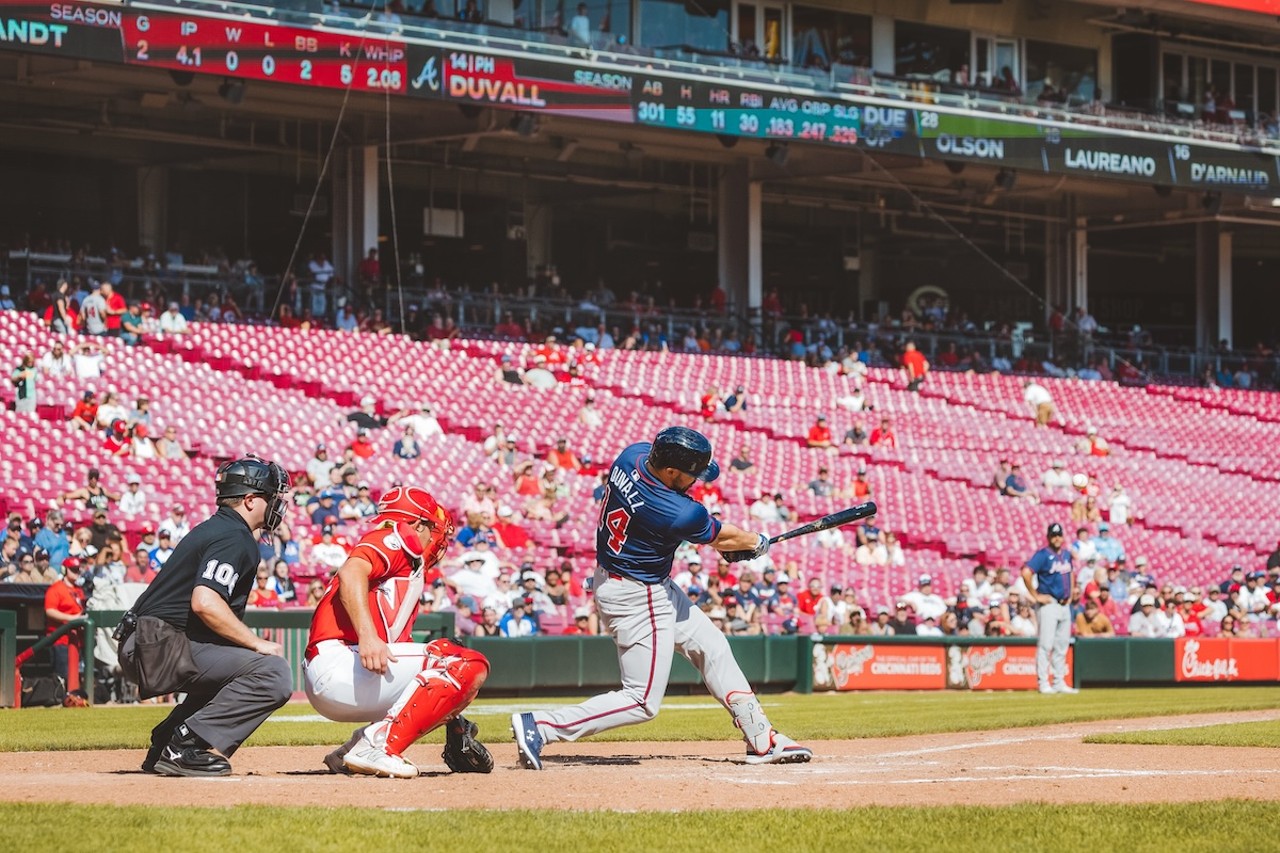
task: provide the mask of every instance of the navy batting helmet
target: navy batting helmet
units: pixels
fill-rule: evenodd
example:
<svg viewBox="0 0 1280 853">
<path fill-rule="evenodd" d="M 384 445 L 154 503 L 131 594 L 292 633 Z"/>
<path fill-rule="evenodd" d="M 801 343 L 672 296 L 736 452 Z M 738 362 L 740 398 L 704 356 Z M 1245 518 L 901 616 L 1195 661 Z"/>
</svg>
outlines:
<svg viewBox="0 0 1280 853">
<path fill-rule="evenodd" d="M 673 468 L 710 483 L 718 477 L 720 470 L 718 465 L 712 458 L 712 445 L 706 437 L 697 431 L 684 426 L 672 426 L 661 430 L 654 439 L 648 459 L 655 469 Z"/>
<path fill-rule="evenodd" d="M 263 527 L 263 535 L 270 534 L 282 522 L 286 506 L 284 497 L 289 487 L 289 476 L 279 464 L 249 455 L 226 463 L 218 468 L 215 480 L 217 499 L 259 495 L 268 500 L 269 506 Z"/>
</svg>

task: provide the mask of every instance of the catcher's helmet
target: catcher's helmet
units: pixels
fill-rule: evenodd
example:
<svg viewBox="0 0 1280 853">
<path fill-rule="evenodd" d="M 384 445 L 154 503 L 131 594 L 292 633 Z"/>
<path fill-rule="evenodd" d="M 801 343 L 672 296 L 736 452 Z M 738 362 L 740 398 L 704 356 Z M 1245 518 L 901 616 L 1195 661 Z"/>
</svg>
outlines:
<svg viewBox="0 0 1280 853">
<path fill-rule="evenodd" d="M 452 521 L 448 511 L 441 507 L 431 494 L 425 490 L 417 487 L 396 486 L 384 494 L 378 502 L 378 514 L 374 521 L 397 521 L 412 524 L 422 520 L 428 521 L 434 527 L 448 526 Z"/>
<path fill-rule="evenodd" d="M 648 459 L 655 469 L 674 468 L 706 482 L 711 482 L 717 478 L 720 470 L 718 465 L 712 458 L 712 445 L 706 437 L 697 431 L 684 426 L 672 426 L 661 430 L 654 439 Z"/>
<path fill-rule="evenodd" d="M 284 496 L 289 487 L 289 477 L 281 466 L 253 455 L 249 455 L 223 464 L 218 468 L 215 480 L 217 499 L 259 495 L 268 500 L 269 506 L 263 527 L 263 535 L 270 535 L 283 520 L 286 505 Z"/>
</svg>

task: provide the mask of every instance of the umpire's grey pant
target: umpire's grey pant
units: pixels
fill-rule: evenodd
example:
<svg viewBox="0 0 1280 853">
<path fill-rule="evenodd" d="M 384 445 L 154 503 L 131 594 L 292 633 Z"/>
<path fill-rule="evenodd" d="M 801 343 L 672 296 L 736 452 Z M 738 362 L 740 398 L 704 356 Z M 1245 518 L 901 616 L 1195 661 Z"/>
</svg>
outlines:
<svg viewBox="0 0 1280 853">
<path fill-rule="evenodd" d="M 1047 604 L 1040 604 L 1038 610 L 1038 638 L 1036 656 L 1036 668 L 1038 685 L 1041 689 L 1050 686 L 1050 672 L 1052 672 L 1053 684 L 1065 684 L 1066 655 L 1070 643 L 1072 619 L 1069 605 L 1059 604 L 1055 601 Z"/>
<path fill-rule="evenodd" d="M 292 692 L 292 675 L 289 663 L 283 657 L 264 655 L 245 648 L 191 641 L 191 654 L 198 671 L 186 687 L 186 697 L 153 732 L 153 743 L 159 738 L 167 741 L 177 726 L 185 722 L 190 730 L 228 758 L 276 710 L 290 699 Z"/>
</svg>

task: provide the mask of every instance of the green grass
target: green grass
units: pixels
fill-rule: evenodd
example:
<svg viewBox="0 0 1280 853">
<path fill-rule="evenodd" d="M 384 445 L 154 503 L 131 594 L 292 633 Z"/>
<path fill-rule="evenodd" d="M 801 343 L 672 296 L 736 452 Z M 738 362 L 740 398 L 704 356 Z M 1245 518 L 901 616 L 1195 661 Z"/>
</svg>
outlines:
<svg viewBox="0 0 1280 853">
<path fill-rule="evenodd" d="M 766 711 L 779 728 L 800 741 L 911 735 L 925 733 L 984 730 L 1094 720 L 1275 708 L 1277 692 L 1275 687 L 1206 686 L 1138 689 L 1091 689 L 1074 696 L 1043 696 L 1037 693 L 981 693 L 959 692 L 836 694 L 762 696 Z M 86 709 L 32 709 L 0 712 L 0 751 L 145 748 L 150 730 L 170 709 L 162 706 L 129 706 Z M 724 713 L 709 696 L 669 698 L 654 723 L 615 730 L 596 737 L 601 741 L 659 740 L 663 741 L 736 740 L 738 736 Z M 315 715 L 309 705 L 303 703 L 286 706 L 252 736 L 248 745 L 312 745 L 341 743 L 350 734 L 351 725 L 321 721 L 288 721 L 293 718 Z M 467 714 L 479 723 L 483 740 L 506 740 L 510 711 L 570 703 L 572 699 L 481 700 Z M 437 732 L 428 740 L 439 741 L 442 736 Z"/>
<path fill-rule="evenodd" d="M 1231 746 L 1280 748 L 1280 721 L 1255 722 L 1217 725 L 1194 728 L 1111 733 L 1090 736 L 1083 739 L 1088 743 L 1115 743 L 1153 745 L 1203 746 Z"/>
<path fill-rule="evenodd" d="M 117 808 L 52 804 L 0 804 L 6 850 L 61 853 L 78 838 L 95 851 L 165 850 L 182 851 L 268 850 L 272 851 L 439 850 L 617 851 L 705 851 L 737 848 L 792 851 L 873 850 L 913 851 L 974 850 L 986 851 L 1105 850 L 1166 852 L 1172 844 L 1181 853 L 1274 850 L 1273 833 L 1263 831 L 1269 808 L 1251 800 L 1169 805 L 1047 805 L 947 807 L 874 807 L 845 811 L 806 809 L 665 813 L 609 813 L 574 811 L 451 811 L 443 801 L 439 812 L 413 812 L 247 806 L 228 809 L 131 806 Z"/>
</svg>

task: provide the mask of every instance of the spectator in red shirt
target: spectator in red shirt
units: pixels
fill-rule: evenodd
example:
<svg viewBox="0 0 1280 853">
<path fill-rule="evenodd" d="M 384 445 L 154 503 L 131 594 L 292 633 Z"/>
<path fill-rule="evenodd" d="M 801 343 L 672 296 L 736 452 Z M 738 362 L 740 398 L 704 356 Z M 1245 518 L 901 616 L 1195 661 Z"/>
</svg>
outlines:
<svg viewBox="0 0 1280 853">
<path fill-rule="evenodd" d="M 549 451 L 545 460 L 548 465 L 566 470 L 582 471 L 583 464 L 575 453 L 567 448 L 567 439 L 562 437 L 557 440 L 556 447 Z"/>
<path fill-rule="evenodd" d="M 501 507 L 497 513 L 497 520 L 492 529 L 498 536 L 503 546 L 510 549 L 524 548 L 530 545 L 532 541 L 527 531 L 515 521 L 513 510 L 509 507 Z"/>
<path fill-rule="evenodd" d="M 809 429 L 806 441 L 808 447 L 835 450 L 832 440 L 832 436 L 824 415 L 818 415 L 814 425 Z"/>
<path fill-rule="evenodd" d="M 78 584 L 83 567 L 79 558 L 69 557 L 63 561 L 63 575 L 60 580 L 50 585 L 45 594 L 46 633 L 51 634 L 64 624 L 82 615 L 85 611 L 85 596 Z M 78 630 L 66 633 L 54 642 L 52 649 L 54 672 L 67 684 L 69 676 L 69 648 L 73 640 L 78 646 L 82 639 L 82 632 Z"/>
<path fill-rule="evenodd" d="M 360 263 L 358 269 L 358 275 L 361 285 L 368 289 L 375 287 L 381 282 L 381 271 L 377 248 L 370 248 L 366 256 Z"/>
<path fill-rule="evenodd" d="M 95 391 L 85 391 L 80 401 L 76 404 L 70 417 L 70 422 L 74 429 L 87 430 L 94 428 L 99 407 Z"/>
<path fill-rule="evenodd" d="M 882 446 L 890 448 L 896 448 L 896 437 L 888 418 L 882 418 L 879 426 L 871 432 L 869 443 L 873 446 Z"/>
<path fill-rule="evenodd" d="M 254 587 L 250 590 L 247 603 L 248 607 L 278 608 L 281 603 L 278 595 L 270 581 L 270 571 L 262 564 L 257 573 Z"/>
<path fill-rule="evenodd" d="M 122 328 L 123 316 L 127 310 L 125 298 L 119 293 L 115 291 L 112 284 L 104 282 L 101 287 L 100 293 L 106 303 L 105 322 L 108 336 L 119 336 Z"/>
<path fill-rule="evenodd" d="M 376 448 L 370 439 L 370 431 L 366 428 L 360 428 L 356 440 L 351 444 L 349 449 L 354 453 L 356 457 L 363 459 L 367 459 L 374 455 Z"/>
<path fill-rule="evenodd" d="M 913 392 L 917 392 L 923 383 L 929 367 L 929 363 L 918 349 L 913 341 L 908 341 L 905 346 L 905 350 L 901 360 L 907 379 L 907 389 Z"/>
<path fill-rule="evenodd" d="M 520 324 L 514 321 L 513 313 L 509 311 L 504 312 L 503 321 L 495 326 L 494 333 L 496 337 L 505 338 L 520 339 L 524 338 L 524 329 Z"/>
<path fill-rule="evenodd" d="M 782 316 L 782 305 L 776 288 L 771 288 L 767 293 L 762 301 L 761 310 L 765 317 L 776 318 Z"/>
<path fill-rule="evenodd" d="M 113 456 L 130 456 L 132 442 L 126 423 L 123 419 L 117 419 L 112 422 L 110 431 L 103 442 L 103 449 Z"/>
<path fill-rule="evenodd" d="M 807 588 L 798 595 L 798 607 L 801 613 L 814 615 L 818 604 L 824 596 L 821 579 L 812 578 L 808 581 Z"/>
</svg>

